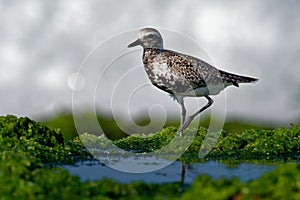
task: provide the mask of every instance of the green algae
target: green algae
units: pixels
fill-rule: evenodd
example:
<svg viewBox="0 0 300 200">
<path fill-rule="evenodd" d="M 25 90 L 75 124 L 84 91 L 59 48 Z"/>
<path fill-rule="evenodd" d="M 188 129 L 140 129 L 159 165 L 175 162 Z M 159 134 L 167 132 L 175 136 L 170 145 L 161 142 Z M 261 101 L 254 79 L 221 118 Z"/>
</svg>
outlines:
<svg viewBox="0 0 300 200">
<path fill-rule="evenodd" d="M 274 159 L 293 160 L 298 160 L 300 153 L 300 127 L 292 124 L 290 128 L 282 128 L 270 130 L 258 130 L 250 129 L 238 134 L 222 131 L 221 133 L 209 136 L 206 128 L 200 128 L 196 130 L 187 131 L 183 138 L 176 137 L 177 132 L 177 128 L 173 127 L 168 127 L 157 133 L 148 135 L 136 134 L 123 139 L 112 141 L 103 136 L 98 136 L 86 133 L 72 140 L 65 140 L 59 130 L 53 130 L 42 124 L 34 121 L 26 117 L 18 118 L 11 115 L 4 117 L 0 117 L 0 151 L 10 150 L 26 152 L 38 158 L 43 162 L 55 162 L 59 163 L 79 159 L 88 159 L 91 155 L 86 151 L 86 147 L 89 149 L 97 149 L 101 152 L 107 152 L 111 155 L 118 152 L 110 152 L 109 147 L 114 145 L 126 151 L 141 153 L 158 151 L 165 147 L 164 151 L 159 151 L 159 155 L 171 153 L 175 154 L 184 150 L 184 154 L 179 159 L 185 161 L 204 161 L 198 157 L 200 149 L 204 149 L 211 150 L 204 159 L 227 160 L 270 160 Z M 186 149 L 181 148 L 187 141 L 192 144 Z M 175 137 L 177 146 L 172 145 L 167 146 Z M 204 143 L 204 138 L 206 141 L 213 140 L 218 140 L 216 144 L 212 146 L 213 141 Z"/>
<path fill-rule="evenodd" d="M 298 125 L 291 125 L 291 128 L 280 128 L 272 130 L 247 130 L 239 134 L 235 134 L 224 132 L 222 136 L 213 150 L 210 155 L 213 156 L 231 156 L 239 158 L 271 159 L 273 158 L 298 159 L 300 154 L 300 129 Z"/>
<path fill-rule="evenodd" d="M 46 163 L 71 163 L 75 161 L 79 157 L 86 159 L 89 154 L 85 150 L 85 148 L 80 141 L 75 139 L 71 142 L 69 141 L 65 141 L 62 134 L 57 130 L 52 130 L 40 123 L 38 123 L 26 117 L 17 118 L 17 117 L 11 115 L 5 116 L 7 117 L 0 116 L 0 151 L 3 152 L 7 151 L 20 152 L 25 152 L 29 155 L 33 156 L 41 162 Z"/>
<path fill-rule="evenodd" d="M 155 134 L 148 135 L 138 134 L 131 135 L 131 136 L 126 138 L 114 141 L 114 144 L 123 149 L 128 151 L 141 152 L 152 152 L 156 150 L 161 149 L 162 147 L 167 145 L 174 137 L 176 133 L 176 128 L 172 127 L 169 128 L 165 129 L 162 130 L 162 131 Z"/>
<path fill-rule="evenodd" d="M 208 136 L 207 129 L 203 128 L 198 129 L 195 135 L 187 133 L 182 139 L 177 141 L 176 146 L 169 147 L 173 149 L 166 149 L 165 152 L 173 152 L 175 154 L 183 149 L 179 148 L 184 145 L 185 142 L 192 140 L 192 142 L 188 149 L 186 149 L 180 160 L 187 161 L 200 161 L 204 160 L 199 158 L 199 150 L 202 149 L 212 150 L 206 155 L 205 159 L 224 160 L 224 159 L 231 160 L 270 160 L 274 159 L 293 160 L 299 159 L 300 151 L 300 127 L 292 124 L 290 128 L 280 128 L 272 130 L 258 130 L 250 129 L 238 134 L 230 133 L 226 131 Z M 127 151 L 140 152 L 155 152 L 168 144 L 175 137 L 177 128 L 169 127 L 162 130 L 161 132 L 147 136 L 143 135 L 135 135 L 122 139 L 114 141 L 109 144 L 113 144 Z M 84 144 L 92 148 L 100 148 L 104 149 L 109 147 L 106 138 L 102 136 L 97 136 L 86 133 L 80 137 Z M 202 144 L 205 138 L 206 143 Z M 217 140 L 216 144 L 212 143 Z M 162 155 L 164 152 L 160 151 Z M 111 152 L 112 155 L 115 152 Z"/>
<path fill-rule="evenodd" d="M 243 183 L 236 179 L 227 179 L 223 178 L 216 180 L 204 175 L 199 176 L 191 186 L 178 183 L 158 184 L 147 184 L 142 182 L 123 184 L 107 179 L 83 182 L 76 176 L 69 174 L 66 170 L 56 167 L 57 163 L 72 163 L 79 159 L 89 159 L 90 155 L 86 150 L 80 139 L 91 147 L 97 148 L 102 147 L 104 151 L 109 145 L 114 144 L 127 151 L 144 152 L 152 152 L 166 145 L 175 137 L 177 128 L 169 127 L 158 133 L 147 136 L 134 135 L 127 138 L 111 142 L 103 136 L 97 136 L 87 133 L 71 141 L 66 141 L 58 130 L 52 130 L 42 124 L 25 117 L 19 118 L 10 115 L 5 117 L 0 117 L 0 199 L 124 199 L 191 199 L 195 198 L 212 199 L 300 199 L 300 164 L 282 164 L 275 170 L 265 174 L 256 180 Z M 247 130 L 239 134 L 235 134 L 224 131 L 220 133 L 219 140 L 212 150 L 202 162 L 206 159 L 217 159 L 223 162 L 229 161 L 235 163 L 247 159 L 253 162 L 275 158 L 280 158 L 294 160 L 299 160 L 300 129 L 296 124 L 287 129 L 283 128 L 271 130 Z M 193 139 L 192 143 L 180 160 L 199 161 L 198 156 L 199 150 L 208 131 L 204 128 L 200 128 L 195 135 L 186 134 L 185 140 Z M 179 151 L 177 148 L 172 151 Z"/>
</svg>

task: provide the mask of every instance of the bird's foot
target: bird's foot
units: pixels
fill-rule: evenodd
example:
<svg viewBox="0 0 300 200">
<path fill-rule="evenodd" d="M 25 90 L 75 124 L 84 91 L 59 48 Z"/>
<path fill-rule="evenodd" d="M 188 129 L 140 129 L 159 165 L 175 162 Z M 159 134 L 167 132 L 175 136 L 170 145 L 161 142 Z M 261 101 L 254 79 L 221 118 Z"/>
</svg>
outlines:
<svg viewBox="0 0 300 200">
<path fill-rule="evenodd" d="M 184 135 L 184 131 L 187 127 L 183 125 L 184 126 L 181 126 L 178 132 L 179 132 L 180 137 L 183 137 Z"/>
<path fill-rule="evenodd" d="M 183 137 L 183 131 L 179 131 L 179 136 L 182 137 Z"/>
</svg>

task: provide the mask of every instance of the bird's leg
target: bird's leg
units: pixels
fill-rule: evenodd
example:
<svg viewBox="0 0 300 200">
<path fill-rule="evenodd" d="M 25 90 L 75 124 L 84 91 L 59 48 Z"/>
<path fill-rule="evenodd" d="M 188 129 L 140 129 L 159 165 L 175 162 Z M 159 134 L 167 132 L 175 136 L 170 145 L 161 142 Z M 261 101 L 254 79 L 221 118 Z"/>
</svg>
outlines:
<svg viewBox="0 0 300 200">
<path fill-rule="evenodd" d="M 182 136 L 183 132 L 189 125 L 194 118 L 199 114 L 205 110 L 213 104 L 213 98 L 212 100 L 209 96 L 205 96 L 205 97 L 208 101 L 209 102 L 198 111 L 191 115 L 186 119 L 184 123 L 181 127 L 179 131 L 181 136 Z"/>
<path fill-rule="evenodd" d="M 179 103 L 181 106 L 181 121 L 180 130 L 181 130 L 184 124 L 186 116 L 186 109 L 184 105 L 184 98 L 182 97 L 178 97 L 177 99 Z M 184 131 L 180 131 L 180 136 L 182 136 L 183 132 Z"/>
</svg>

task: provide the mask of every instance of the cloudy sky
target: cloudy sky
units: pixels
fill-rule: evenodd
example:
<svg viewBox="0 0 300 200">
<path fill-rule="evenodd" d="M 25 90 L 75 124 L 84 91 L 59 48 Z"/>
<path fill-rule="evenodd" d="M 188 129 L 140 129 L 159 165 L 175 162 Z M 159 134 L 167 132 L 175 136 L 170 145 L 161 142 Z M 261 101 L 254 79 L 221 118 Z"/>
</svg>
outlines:
<svg viewBox="0 0 300 200">
<path fill-rule="evenodd" d="M 0 105 L 0 115 L 12 114 L 31 117 L 37 119 L 43 116 L 52 115 L 72 108 L 72 94 L 74 87 L 74 78 L 79 71 L 75 94 L 76 106 L 86 109 L 94 107 L 102 112 L 112 112 L 120 116 L 129 110 L 134 114 L 142 114 L 153 104 L 161 104 L 170 115 L 179 115 L 179 106 L 164 93 L 150 86 L 141 64 L 141 48 L 127 49 L 126 45 L 136 39 L 139 28 L 151 26 L 161 30 L 165 41 L 165 47 L 200 57 L 226 71 L 252 76 L 261 79 L 256 84 L 242 85 L 238 88 L 227 88 L 222 98 L 216 97 L 226 108 L 226 118 L 239 117 L 268 121 L 278 121 L 286 124 L 297 121 L 300 117 L 300 44 L 300 2 L 295 0 L 279 1 L 268 0 L 238 1 L 163 1 L 155 0 L 141 1 L 137 0 L 123 1 L 73 1 L 69 0 L 53 1 L 41 1 L 37 0 L 19 1 L 1 0 L 0 5 Z M 153 112 L 161 113 L 160 106 L 152 107 Z M 200 105 L 206 101 L 199 100 Z"/>
</svg>

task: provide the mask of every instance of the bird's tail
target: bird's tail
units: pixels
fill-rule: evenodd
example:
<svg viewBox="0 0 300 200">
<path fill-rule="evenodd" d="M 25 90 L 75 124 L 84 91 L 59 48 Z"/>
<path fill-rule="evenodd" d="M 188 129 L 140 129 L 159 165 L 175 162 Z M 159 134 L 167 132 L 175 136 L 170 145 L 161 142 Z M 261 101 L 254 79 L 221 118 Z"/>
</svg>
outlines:
<svg viewBox="0 0 300 200">
<path fill-rule="evenodd" d="M 258 81 L 258 79 L 250 77 L 238 75 L 230 73 L 220 70 L 219 71 L 221 76 L 225 84 L 226 83 L 230 83 L 238 87 L 239 85 L 239 83 L 252 83 Z"/>
</svg>

